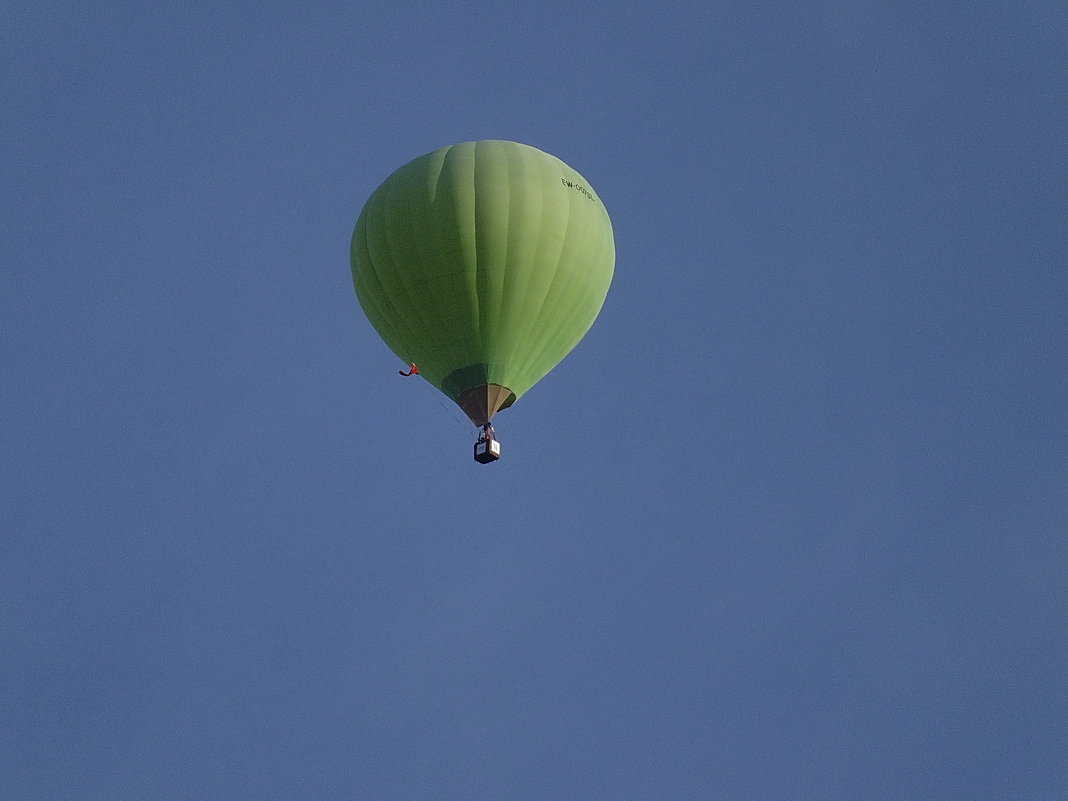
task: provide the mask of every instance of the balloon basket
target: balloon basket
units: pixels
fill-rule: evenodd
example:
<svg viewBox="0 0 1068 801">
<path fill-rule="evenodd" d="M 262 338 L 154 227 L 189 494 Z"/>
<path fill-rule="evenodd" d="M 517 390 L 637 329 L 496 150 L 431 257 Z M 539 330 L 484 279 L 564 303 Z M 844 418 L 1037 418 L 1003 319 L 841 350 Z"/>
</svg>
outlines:
<svg viewBox="0 0 1068 801">
<path fill-rule="evenodd" d="M 477 441 L 474 446 L 474 460 L 482 464 L 486 464 L 500 459 L 501 453 L 500 443 L 495 439 Z"/>
</svg>

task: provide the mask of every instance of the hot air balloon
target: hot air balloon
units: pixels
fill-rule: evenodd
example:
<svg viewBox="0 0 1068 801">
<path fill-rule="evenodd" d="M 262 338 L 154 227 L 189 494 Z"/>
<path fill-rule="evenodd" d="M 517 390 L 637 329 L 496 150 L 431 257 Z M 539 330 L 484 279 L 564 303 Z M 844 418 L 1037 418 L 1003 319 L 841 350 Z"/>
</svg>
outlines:
<svg viewBox="0 0 1068 801">
<path fill-rule="evenodd" d="M 362 309 L 385 343 L 409 368 L 453 400 L 481 431 L 475 446 L 475 460 L 485 463 L 499 459 L 501 449 L 490 422 L 497 412 L 512 405 L 575 347 L 592 325 L 603 304 L 614 272 L 615 250 L 610 217 L 589 182 L 558 158 L 528 145 L 496 140 L 455 144 L 421 156 L 395 171 L 371 194 L 356 223 L 351 245 L 351 266 L 356 294 Z"/>
</svg>

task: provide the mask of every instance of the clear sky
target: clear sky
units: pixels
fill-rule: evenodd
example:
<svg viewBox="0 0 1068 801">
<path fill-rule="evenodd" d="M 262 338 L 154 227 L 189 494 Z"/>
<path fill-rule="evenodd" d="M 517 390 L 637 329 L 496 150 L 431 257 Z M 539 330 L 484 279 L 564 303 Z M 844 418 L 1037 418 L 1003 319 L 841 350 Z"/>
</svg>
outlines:
<svg viewBox="0 0 1068 801">
<path fill-rule="evenodd" d="M 1068 798 L 1068 188 L 1068 4 L 1060 0 L 617 3 L 7 3 L 0 10 L 0 798 L 17 800 L 356 799 L 678 799 L 1051 800 Z M 428 383 L 407 378 L 357 307 L 348 267 L 349 236 L 364 200 L 400 164 L 442 145 L 487 137 L 519 140 L 560 156 L 595 186 L 616 226 L 617 274 L 599 322 L 563 364 L 496 420 L 505 459 L 485 467 L 471 461 L 474 428 Z"/>
</svg>

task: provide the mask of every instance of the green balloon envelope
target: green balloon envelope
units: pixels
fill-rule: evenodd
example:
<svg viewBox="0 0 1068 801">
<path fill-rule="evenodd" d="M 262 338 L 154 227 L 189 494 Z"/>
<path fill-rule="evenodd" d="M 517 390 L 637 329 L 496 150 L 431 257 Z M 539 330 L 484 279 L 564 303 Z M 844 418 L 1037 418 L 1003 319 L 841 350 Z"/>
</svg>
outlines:
<svg viewBox="0 0 1068 801">
<path fill-rule="evenodd" d="M 418 158 L 397 170 L 370 196 L 357 221 L 351 245 L 351 264 L 356 294 L 365 313 L 384 341 L 406 363 L 415 363 L 423 377 L 460 405 L 477 426 L 488 422 L 498 410 L 512 404 L 566 356 L 589 330 L 601 309 L 613 276 L 615 256 L 612 226 L 606 210 L 587 180 L 558 159 L 531 146 L 505 141 L 479 141 L 445 147 Z"/>
</svg>

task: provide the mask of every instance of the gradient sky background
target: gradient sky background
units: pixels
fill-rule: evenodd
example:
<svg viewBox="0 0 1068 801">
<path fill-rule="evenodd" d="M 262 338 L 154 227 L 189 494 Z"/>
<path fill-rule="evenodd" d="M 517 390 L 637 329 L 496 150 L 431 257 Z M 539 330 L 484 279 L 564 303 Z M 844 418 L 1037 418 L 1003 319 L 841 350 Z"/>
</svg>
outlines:
<svg viewBox="0 0 1068 801">
<path fill-rule="evenodd" d="M 1068 799 L 1068 370 L 1068 4 L 1059 0 L 1002 2 L 382 3 L 7 3 L 0 10 L 0 797 L 7 799 L 901 799 Z M 615 281 L 600 320 L 574 353 L 497 422 L 505 459 L 485 468 L 470 460 L 474 428 L 426 382 L 405 378 L 356 305 L 348 268 L 349 236 L 364 200 L 395 167 L 443 144 L 486 138 L 522 140 L 561 157 L 589 179 L 613 215 L 618 255 Z"/>
</svg>

